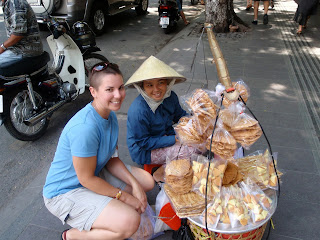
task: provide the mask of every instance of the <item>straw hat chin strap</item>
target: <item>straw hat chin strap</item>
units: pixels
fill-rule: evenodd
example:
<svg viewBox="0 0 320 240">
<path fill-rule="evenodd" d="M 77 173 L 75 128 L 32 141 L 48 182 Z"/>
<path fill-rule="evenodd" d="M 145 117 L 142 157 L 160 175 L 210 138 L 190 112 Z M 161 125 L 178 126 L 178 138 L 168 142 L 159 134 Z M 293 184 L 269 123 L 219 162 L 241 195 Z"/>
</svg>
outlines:
<svg viewBox="0 0 320 240">
<path fill-rule="evenodd" d="M 170 81 L 167 87 L 166 93 L 165 94 L 161 101 L 156 101 L 152 98 L 147 95 L 146 93 L 138 84 L 134 83 L 133 84 L 134 86 L 142 96 L 147 103 L 150 108 L 154 114 L 159 105 L 161 105 L 164 99 L 170 97 L 172 88 L 175 82 L 175 79 L 174 79 Z"/>
</svg>

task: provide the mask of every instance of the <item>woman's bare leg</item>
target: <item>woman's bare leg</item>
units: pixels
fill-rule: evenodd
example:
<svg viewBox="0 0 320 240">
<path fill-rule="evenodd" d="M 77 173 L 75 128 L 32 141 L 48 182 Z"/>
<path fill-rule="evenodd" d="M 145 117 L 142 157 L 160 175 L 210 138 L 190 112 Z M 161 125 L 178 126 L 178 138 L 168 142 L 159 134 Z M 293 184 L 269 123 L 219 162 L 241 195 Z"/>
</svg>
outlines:
<svg viewBox="0 0 320 240">
<path fill-rule="evenodd" d="M 117 200 L 111 200 L 111 202 L 106 206 L 93 224 L 90 231 L 80 231 L 76 229 L 72 229 L 67 232 L 67 240 L 79 240 L 83 239 L 90 240 L 105 240 L 109 239 L 113 240 L 129 238 L 136 232 L 139 226 L 140 222 L 140 214 L 128 205 L 121 202 Z"/>
<path fill-rule="evenodd" d="M 254 20 L 256 21 L 258 18 L 258 13 L 259 5 L 259 1 L 254 1 Z"/>
</svg>

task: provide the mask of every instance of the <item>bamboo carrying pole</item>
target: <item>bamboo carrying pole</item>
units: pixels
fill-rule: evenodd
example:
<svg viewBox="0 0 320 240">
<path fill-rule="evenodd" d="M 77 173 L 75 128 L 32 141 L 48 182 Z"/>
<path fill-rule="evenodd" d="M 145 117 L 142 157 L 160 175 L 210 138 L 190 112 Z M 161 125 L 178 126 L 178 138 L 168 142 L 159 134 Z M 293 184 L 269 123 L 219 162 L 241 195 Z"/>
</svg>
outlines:
<svg viewBox="0 0 320 240">
<path fill-rule="evenodd" d="M 220 81 L 225 87 L 226 89 L 224 92 L 225 98 L 226 96 L 229 100 L 233 101 L 237 100 L 239 96 L 239 92 L 235 89 L 233 87 L 230 78 L 226 63 L 223 57 L 221 50 L 212 30 L 213 25 L 209 23 L 205 23 L 205 28 L 207 32 L 210 48 L 214 58 L 215 64 L 217 69 L 217 73 Z"/>
</svg>

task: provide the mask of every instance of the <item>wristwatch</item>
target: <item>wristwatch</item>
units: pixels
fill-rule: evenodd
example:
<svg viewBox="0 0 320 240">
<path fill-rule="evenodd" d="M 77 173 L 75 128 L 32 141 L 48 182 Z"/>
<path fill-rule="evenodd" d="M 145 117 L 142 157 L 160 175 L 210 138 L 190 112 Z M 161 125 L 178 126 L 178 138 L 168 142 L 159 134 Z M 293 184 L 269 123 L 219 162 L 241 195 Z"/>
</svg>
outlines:
<svg viewBox="0 0 320 240">
<path fill-rule="evenodd" d="M 8 49 L 4 46 L 4 42 L 3 44 L 2 42 L 1 47 L 3 50 L 7 50 Z"/>
</svg>

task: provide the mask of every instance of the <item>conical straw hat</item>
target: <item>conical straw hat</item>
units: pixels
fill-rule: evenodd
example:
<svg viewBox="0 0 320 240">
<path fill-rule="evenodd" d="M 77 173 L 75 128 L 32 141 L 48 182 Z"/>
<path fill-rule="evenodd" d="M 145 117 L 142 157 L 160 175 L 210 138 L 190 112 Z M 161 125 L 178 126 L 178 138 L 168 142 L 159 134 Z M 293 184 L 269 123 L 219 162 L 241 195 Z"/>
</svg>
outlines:
<svg viewBox="0 0 320 240">
<path fill-rule="evenodd" d="M 173 69 L 169 66 L 160 60 L 153 56 L 151 56 L 147 59 L 143 63 L 129 79 L 125 84 L 125 86 L 133 87 L 133 83 L 137 83 L 146 80 L 156 79 L 160 78 L 169 79 L 175 79 L 175 83 L 179 83 L 185 81 L 186 79 L 185 77 L 178 73 Z"/>
</svg>

